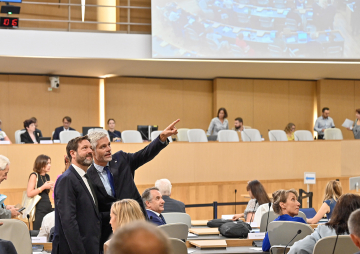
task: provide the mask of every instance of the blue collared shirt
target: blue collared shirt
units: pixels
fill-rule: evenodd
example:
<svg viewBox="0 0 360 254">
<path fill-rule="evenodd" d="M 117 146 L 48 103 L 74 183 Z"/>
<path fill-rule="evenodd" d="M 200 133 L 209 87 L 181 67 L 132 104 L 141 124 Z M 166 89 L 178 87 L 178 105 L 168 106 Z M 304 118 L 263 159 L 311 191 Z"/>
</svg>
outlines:
<svg viewBox="0 0 360 254">
<path fill-rule="evenodd" d="M 113 197 L 110 183 L 108 178 L 107 173 L 104 169 L 104 167 L 96 164 L 94 162 L 94 166 L 96 169 L 103 184 L 108 195 Z M 106 165 L 109 166 L 109 163 Z"/>
<path fill-rule="evenodd" d="M 333 119 L 330 117 L 326 118 L 326 119 L 321 116 L 316 120 L 314 128 L 314 130 L 318 132 L 319 135 L 324 135 L 324 132 L 322 132 L 322 129 L 334 128 L 335 126 Z"/>
</svg>

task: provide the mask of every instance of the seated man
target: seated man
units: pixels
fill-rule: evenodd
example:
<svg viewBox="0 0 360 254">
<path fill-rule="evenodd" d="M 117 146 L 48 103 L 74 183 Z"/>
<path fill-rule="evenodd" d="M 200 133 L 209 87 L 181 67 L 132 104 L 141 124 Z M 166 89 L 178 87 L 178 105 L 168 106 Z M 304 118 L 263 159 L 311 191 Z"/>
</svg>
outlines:
<svg viewBox="0 0 360 254">
<path fill-rule="evenodd" d="M 164 209 L 164 205 L 165 201 L 162 198 L 162 196 L 158 188 L 154 187 L 145 190 L 142 195 L 142 199 L 145 205 L 146 210 L 150 221 L 159 226 L 161 225 L 165 225 L 166 223 L 165 218 L 161 215 L 161 211 L 162 213 Z"/>
<path fill-rule="evenodd" d="M 107 254 L 146 254 L 150 253 L 155 254 L 168 254 L 172 253 L 171 246 L 168 238 L 163 231 L 147 222 L 143 221 L 137 221 L 128 224 L 124 226 L 117 230 L 112 238 Z"/>
<path fill-rule="evenodd" d="M 183 202 L 170 198 L 171 194 L 171 190 L 172 186 L 170 181 L 167 179 L 160 179 L 155 182 L 155 188 L 156 186 L 159 190 L 161 194 L 164 201 L 165 201 L 163 213 L 174 212 L 186 213 L 185 212 L 185 206 Z"/>
<path fill-rule="evenodd" d="M 14 218 L 19 215 L 20 215 L 17 208 L 16 209 L 13 205 L 9 205 L 5 206 L 3 203 L 0 207 L 0 219 L 7 219 Z M 9 170 L 9 166 L 10 162 L 8 158 L 2 155 L 0 155 L 0 184 L 4 179 L 6 181 Z"/>
<path fill-rule="evenodd" d="M 65 116 L 62 121 L 63 122 L 63 126 L 56 128 L 54 132 L 52 140 L 53 138 L 53 140 L 57 140 L 61 139 L 59 137 L 60 132 L 65 131 L 74 130 L 72 131 L 76 130 L 70 127 L 72 119 L 71 121 L 71 118 L 69 116 Z"/>
<path fill-rule="evenodd" d="M 37 237 L 46 237 L 46 238 L 49 242 L 50 233 L 51 229 L 55 226 L 55 212 L 53 211 L 44 216 L 42 221 L 40 231 Z"/>
<path fill-rule="evenodd" d="M 360 227 L 359 223 L 360 219 L 360 209 L 358 209 L 351 213 L 351 214 L 348 221 L 348 227 L 350 235 L 351 238 L 355 245 L 360 249 Z M 360 254 L 360 250 L 359 252 L 355 253 L 356 254 Z"/>
<path fill-rule="evenodd" d="M 243 119 L 241 117 L 237 117 L 235 120 L 234 127 L 232 130 L 234 130 L 238 132 L 239 132 L 243 131 L 244 127 L 243 126 Z"/>
</svg>

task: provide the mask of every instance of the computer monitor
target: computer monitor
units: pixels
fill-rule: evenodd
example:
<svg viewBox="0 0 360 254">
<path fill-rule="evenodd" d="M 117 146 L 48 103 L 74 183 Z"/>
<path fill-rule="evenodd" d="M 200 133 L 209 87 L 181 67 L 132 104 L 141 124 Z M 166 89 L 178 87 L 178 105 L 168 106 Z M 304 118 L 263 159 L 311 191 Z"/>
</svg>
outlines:
<svg viewBox="0 0 360 254">
<path fill-rule="evenodd" d="M 350 178 L 349 179 L 349 188 L 350 190 L 354 190 L 358 191 L 358 190 L 360 186 L 360 177 L 352 177 Z"/>
<path fill-rule="evenodd" d="M 82 127 L 82 132 L 83 136 L 87 135 L 90 128 L 91 129 L 95 128 L 98 129 L 103 129 L 103 127 L 97 127 L 99 126 L 95 127 Z"/>
<path fill-rule="evenodd" d="M 151 140 L 151 133 L 158 130 L 158 125 L 138 125 L 137 127 L 137 131 L 139 131 L 141 135 L 143 140 Z"/>
</svg>

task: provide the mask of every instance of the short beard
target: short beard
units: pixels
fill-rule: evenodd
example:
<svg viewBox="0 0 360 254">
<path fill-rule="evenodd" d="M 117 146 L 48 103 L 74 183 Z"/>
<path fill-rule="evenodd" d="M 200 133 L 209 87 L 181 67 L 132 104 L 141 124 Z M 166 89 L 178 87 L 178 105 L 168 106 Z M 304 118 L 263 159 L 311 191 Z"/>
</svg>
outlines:
<svg viewBox="0 0 360 254">
<path fill-rule="evenodd" d="M 90 166 L 92 163 L 92 159 L 86 159 L 86 157 L 80 157 L 78 154 L 76 157 L 76 162 L 81 165 L 84 166 Z"/>
</svg>

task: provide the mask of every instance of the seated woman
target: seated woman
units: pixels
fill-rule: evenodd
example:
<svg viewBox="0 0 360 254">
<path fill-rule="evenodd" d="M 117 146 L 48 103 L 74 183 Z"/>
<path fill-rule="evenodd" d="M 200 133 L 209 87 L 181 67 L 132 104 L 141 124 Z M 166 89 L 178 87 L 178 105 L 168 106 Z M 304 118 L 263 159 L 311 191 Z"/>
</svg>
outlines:
<svg viewBox="0 0 360 254">
<path fill-rule="evenodd" d="M 144 214 L 143 214 L 138 202 L 132 199 L 123 199 L 112 204 L 110 212 L 110 222 L 113 232 L 113 233 L 119 228 L 133 221 L 141 220 L 145 220 Z M 104 243 L 104 254 L 108 248 L 110 244 L 111 239 Z"/>
<path fill-rule="evenodd" d="M 300 217 L 296 217 L 299 212 L 300 204 L 297 200 L 299 195 L 295 189 L 288 190 L 279 190 L 273 193 L 273 209 L 275 213 L 281 215 L 273 221 L 288 221 L 306 223 L 304 219 Z M 262 246 L 262 250 L 265 252 L 269 251 L 271 247 L 269 239 L 268 233 L 266 233 Z"/>
<path fill-rule="evenodd" d="M 288 141 L 294 141 L 294 133 L 296 129 L 296 128 L 295 124 L 291 123 L 289 123 L 285 128 L 285 130 L 284 130 L 287 136 Z"/>
<path fill-rule="evenodd" d="M 217 115 L 218 116 L 212 119 L 208 128 L 207 134 L 208 136 L 213 135 L 218 135 L 218 132 L 221 130 L 227 130 L 229 129 L 228 120 L 226 119 L 228 115 L 227 116 L 227 112 L 225 108 L 220 108 L 218 111 Z"/>
<path fill-rule="evenodd" d="M 252 222 L 256 211 L 260 205 L 271 202 L 262 184 L 257 180 L 254 180 L 249 182 L 247 186 L 247 190 L 251 199 L 250 200 L 243 214 L 235 214 L 233 218 L 233 220 L 238 220 L 238 219 L 244 217 L 246 222 Z"/>
<path fill-rule="evenodd" d="M 110 139 L 111 142 L 117 142 L 121 141 L 121 132 L 116 130 L 115 129 L 115 120 L 111 118 L 110 119 L 109 118 L 107 122 L 108 124 L 108 132 Z"/>
<path fill-rule="evenodd" d="M 26 132 L 20 135 L 21 139 L 21 142 L 26 143 L 36 143 L 34 144 L 40 143 L 39 135 L 40 135 L 36 130 L 35 124 L 34 120 L 30 119 L 24 121 L 24 127 L 26 130 Z"/>
<path fill-rule="evenodd" d="M 10 143 L 11 145 L 12 143 L 11 141 L 4 131 L 1 130 L 1 126 L 2 122 L 0 119 L 0 141 L 9 141 Z"/>
<path fill-rule="evenodd" d="M 325 237 L 331 236 L 342 235 L 348 235 L 349 233 L 347 222 L 351 213 L 356 210 L 360 208 L 360 196 L 355 194 L 345 194 L 340 197 L 334 209 L 331 219 L 328 223 L 324 224 L 318 226 L 312 234 L 307 236 L 303 239 L 294 243 L 290 250 L 287 254 L 299 254 L 297 253 L 306 254 L 312 254 L 316 242 Z"/>
<path fill-rule="evenodd" d="M 316 215 L 312 218 L 311 219 L 307 219 L 307 223 L 312 224 L 317 224 L 319 220 L 323 218 L 326 213 L 326 216 L 329 221 L 331 217 L 335 206 L 338 200 L 342 194 L 342 190 L 341 183 L 338 181 L 329 181 L 326 186 L 325 191 L 325 195 L 322 206 L 320 208 Z"/>
</svg>

